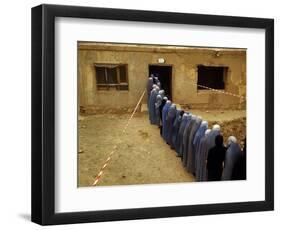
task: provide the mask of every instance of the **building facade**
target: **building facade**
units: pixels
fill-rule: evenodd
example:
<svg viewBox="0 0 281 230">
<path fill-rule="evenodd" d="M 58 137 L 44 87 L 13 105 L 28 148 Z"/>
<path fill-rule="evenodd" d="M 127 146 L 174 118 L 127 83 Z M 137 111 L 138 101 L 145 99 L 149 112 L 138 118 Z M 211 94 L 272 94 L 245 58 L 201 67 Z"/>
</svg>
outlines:
<svg viewBox="0 0 281 230">
<path fill-rule="evenodd" d="M 158 76 L 163 88 L 168 96 L 174 103 L 193 108 L 245 108 L 246 86 L 246 49 L 220 48 L 206 48 L 175 46 L 153 45 L 126 44 L 84 42 L 78 42 L 78 62 L 79 104 L 81 112 L 89 112 L 103 109 L 129 109 L 134 107 L 145 89 L 148 77 L 152 74 Z M 222 92 L 231 93 L 238 96 L 221 93 Z M 220 92 L 216 92 L 208 88 L 216 89 Z M 146 98 L 143 98 L 143 103 L 146 104 Z"/>
</svg>

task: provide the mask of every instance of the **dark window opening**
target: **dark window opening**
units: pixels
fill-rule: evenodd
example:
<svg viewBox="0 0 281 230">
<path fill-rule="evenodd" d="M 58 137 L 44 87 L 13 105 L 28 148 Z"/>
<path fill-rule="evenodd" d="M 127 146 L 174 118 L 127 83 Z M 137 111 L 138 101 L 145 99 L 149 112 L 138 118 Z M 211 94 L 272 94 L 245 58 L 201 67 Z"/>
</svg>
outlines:
<svg viewBox="0 0 281 230">
<path fill-rule="evenodd" d="M 118 90 L 128 90 L 128 76 L 127 65 L 125 64 L 95 64 L 96 81 L 98 90 L 109 90 L 113 89 Z"/>
<path fill-rule="evenodd" d="M 204 66 L 200 65 L 199 67 L 198 65 L 198 74 L 197 89 L 200 90 L 207 90 L 209 89 L 204 87 L 207 87 L 215 89 L 225 89 L 225 81 L 227 73 L 228 67 L 218 67 Z"/>
</svg>

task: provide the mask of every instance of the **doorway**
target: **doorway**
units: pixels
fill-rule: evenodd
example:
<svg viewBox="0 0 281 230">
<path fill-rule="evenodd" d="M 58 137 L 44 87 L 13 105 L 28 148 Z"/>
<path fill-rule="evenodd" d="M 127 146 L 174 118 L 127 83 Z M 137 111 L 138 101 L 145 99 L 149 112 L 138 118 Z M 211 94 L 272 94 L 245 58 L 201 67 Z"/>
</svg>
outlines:
<svg viewBox="0 0 281 230">
<path fill-rule="evenodd" d="M 166 65 L 149 65 L 149 76 L 152 74 L 157 77 L 161 83 L 161 87 L 165 92 L 165 96 L 167 96 L 169 100 L 172 100 L 172 78 L 171 80 L 172 74 L 172 66 Z"/>
</svg>

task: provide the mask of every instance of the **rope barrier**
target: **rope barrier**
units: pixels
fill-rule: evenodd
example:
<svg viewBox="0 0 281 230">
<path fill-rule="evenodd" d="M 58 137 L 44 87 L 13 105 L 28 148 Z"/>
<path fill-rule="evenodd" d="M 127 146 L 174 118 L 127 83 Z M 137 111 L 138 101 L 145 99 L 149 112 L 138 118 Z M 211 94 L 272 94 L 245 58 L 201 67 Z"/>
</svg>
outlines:
<svg viewBox="0 0 281 230">
<path fill-rule="evenodd" d="M 111 160 L 113 155 L 116 151 L 118 146 L 116 145 L 114 145 L 113 149 L 108 156 L 108 157 L 105 162 L 101 168 L 92 185 L 92 186 L 96 186 L 100 180 L 104 172 L 104 171 L 108 165 L 110 161 Z M 130 122 L 138 108 L 144 95 L 146 91 L 147 90 L 144 90 L 140 98 L 131 115 L 127 122 L 122 131 L 122 133 L 123 135 L 126 131 L 128 127 Z M 123 142 L 119 142 L 118 144 L 122 143 Z"/>
<path fill-rule="evenodd" d="M 201 87 L 215 92 L 228 95 L 240 98 L 241 99 L 246 100 L 246 97 L 232 93 L 216 89 L 212 88 L 202 85 L 198 84 L 194 82 L 187 82 L 187 83 Z"/>
</svg>

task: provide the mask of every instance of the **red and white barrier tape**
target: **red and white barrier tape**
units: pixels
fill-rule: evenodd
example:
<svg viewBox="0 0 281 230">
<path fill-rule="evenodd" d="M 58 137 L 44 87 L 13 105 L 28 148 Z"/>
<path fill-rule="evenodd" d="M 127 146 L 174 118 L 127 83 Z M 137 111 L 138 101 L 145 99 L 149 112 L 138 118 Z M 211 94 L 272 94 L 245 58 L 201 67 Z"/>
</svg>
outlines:
<svg viewBox="0 0 281 230">
<path fill-rule="evenodd" d="M 232 93 L 216 89 L 201 85 L 194 82 L 187 82 L 190 84 L 198 86 L 212 91 L 223 94 L 232 96 L 237 97 L 243 100 L 246 100 L 246 97 Z"/>
<path fill-rule="evenodd" d="M 110 161 L 111 160 L 113 155 L 116 151 L 117 149 L 117 145 L 115 145 L 109 155 L 105 162 L 101 168 L 92 185 L 92 186 L 96 186 L 100 180 L 103 174 L 105 169 L 108 165 Z M 128 127 L 130 122 L 137 110 L 146 91 L 147 90 L 144 90 L 140 98 L 131 115 L 127 122 L 122 131 L 122 133 L 123 135 L 126 131 Z M 117 143 L 119 144 L 122 142 Z"/>
</svg>

